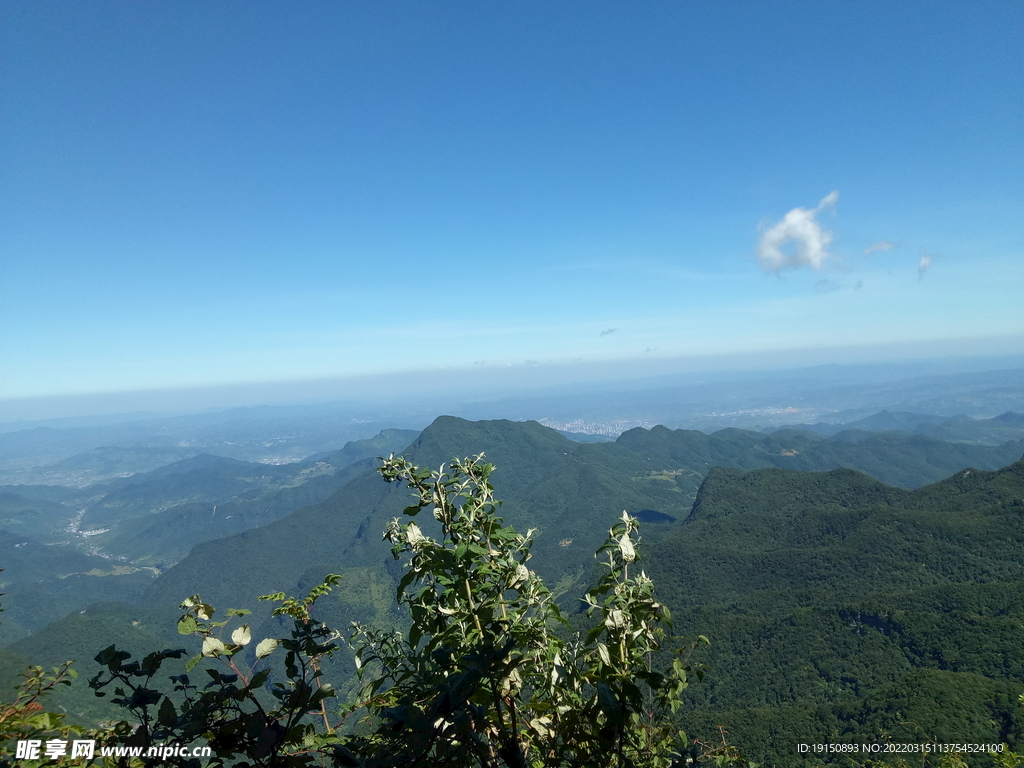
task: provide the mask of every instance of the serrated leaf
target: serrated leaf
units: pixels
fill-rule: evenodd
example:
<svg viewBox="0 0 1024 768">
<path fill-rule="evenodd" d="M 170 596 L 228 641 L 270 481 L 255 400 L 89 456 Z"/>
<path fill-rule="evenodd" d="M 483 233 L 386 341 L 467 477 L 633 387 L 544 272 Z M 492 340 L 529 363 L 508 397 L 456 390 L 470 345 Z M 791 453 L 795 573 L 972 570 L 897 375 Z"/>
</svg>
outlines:
<svg viewBox="0 0 1024 768">
<path fill-rule="evenodd" d="M 179 634 L 186 635 L 193 634 L 197 629 L 197 623 L 193 617 L 189 615 L 180 620 L 177 625 L 177 630 Z"/>
<path fill-rule="evenodd" d="M 256 648 L 256 658 L 263 658 L 270 655 L 275 650 L 278 645 L 278 640 L 273 638 L 266 638 L 259 643 Z"/>
<path fill-rule="evenodd" d="M 249 625 L 243 624 L 234 630 L 231 637 L 233 643 L 240 646 L 246 646 L 251 640 L 251 633 Z"/>
</svg>

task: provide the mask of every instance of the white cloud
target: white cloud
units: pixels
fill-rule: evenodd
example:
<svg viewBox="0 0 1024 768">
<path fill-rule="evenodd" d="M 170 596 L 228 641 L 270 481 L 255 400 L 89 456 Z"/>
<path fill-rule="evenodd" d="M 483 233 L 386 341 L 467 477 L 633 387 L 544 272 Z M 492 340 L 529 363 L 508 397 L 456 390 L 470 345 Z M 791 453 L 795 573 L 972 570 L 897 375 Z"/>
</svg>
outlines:
<svg viewBox="0 0 1024 768">
<path fill-rule="evenodd" d="M 816 215 L 826 208 L 834 205 L 840 196 L 837 190 L 824 197 L 815 209 L 796 208 L 788 212 L 783 218 L 762 235 L 757 248 L 757 258 L 765 272 L 776 273 L 788 268 L 799 268 L 805 266 L 820 270 L 825 260 L 833 256 L 827 250 L 832 238 L 832 232 L 824 230 L 816 220 Z M 782 247 L 793 242 L 792 253 L 786 253 Z"/>
<path fill-rule="evenodd" d="M 864 256 L 869 256 L 874 253 L 880 251 L 887 251 L 892 249 L 896 246 L 892 243 L 887 241 L 879 241 L 864 249 Z"/>
<path fill-rule="evenodd" d="M 918 273 L 919 279 L 923 279 L 923 278 L 930 267 L 932 262 L 933 256 L 925 253 L 922 251 L 919 261 L 918 268 Z"/>
</svg>

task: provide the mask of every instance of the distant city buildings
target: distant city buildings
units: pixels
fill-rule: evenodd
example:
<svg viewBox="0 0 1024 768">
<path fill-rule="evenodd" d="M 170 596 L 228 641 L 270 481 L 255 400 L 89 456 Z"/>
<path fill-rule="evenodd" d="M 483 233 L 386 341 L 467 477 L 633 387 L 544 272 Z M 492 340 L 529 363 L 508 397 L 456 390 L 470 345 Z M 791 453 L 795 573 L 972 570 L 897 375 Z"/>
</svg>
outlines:
<svg viewBox="0 0 1024 768">
<path fill-rule="evenodd" d="M 593 435 L 599 435 L 616 438 L 624 432 L 637 427 L 649 429 L 656 425 L 652 422 L 640 421 L 616 421 L 608 423 L 598 423 L 588 422 L 578 419 L 568 422 L 558 422 L 545 418 L 536 420 L 541 424 L 547 427 L 564 432 Z"/>
</svg>

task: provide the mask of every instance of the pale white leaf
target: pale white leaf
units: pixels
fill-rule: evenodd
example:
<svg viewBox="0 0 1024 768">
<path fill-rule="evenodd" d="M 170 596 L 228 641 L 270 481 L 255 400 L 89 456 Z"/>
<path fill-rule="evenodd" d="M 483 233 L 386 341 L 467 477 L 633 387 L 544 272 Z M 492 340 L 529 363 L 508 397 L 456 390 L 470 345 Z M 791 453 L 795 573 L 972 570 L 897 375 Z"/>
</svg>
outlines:
<svg viewBox="0 0 1024 768">
<path fill-rule="evenodd" d="M 417 525 L 413 522 L 408 524 L 406 531 L 406 539 L 410 546 L 414 546 L 418 543 L 426 538 L 422 533 Z"/>
<path fill-rule="evenodd" d="M 261 641 L 256 648 L 256 658 L 263 658 L 271 654 L 275 650 L 278 645 L 278 640 L 272 638 L 268 638 Z"/>
<path fill-rule="evenodd" d="M 619 548 L 624 562 L 629 563 L 634 561 L 636 557 L 635 549 L 627 533 L 625 534 L 619 539 Z"/>
<path fill-rule="evenodd" d="M 207 657 L 217 657 L 223 655 L 227 652 L 227 647 L 220 639 L 212 637 L 206 637 L 203 642 L 202 651 L 202 656 Z"/>
<path fill-rule="evenodd" d="M 233 643 L 237 645 L 246 646 L 251 640 L 251 633 L 249 625 L 243 624 L 234 630 L 231 637 Z"/>
<path fill-rule="evenodd" d="M 529 571 L 527 567 L 521 563 L 517 565 L 515 576 L 512 581 L 512 586 L 514 586 L 524 582 L 529 578 Z"/>
<path fill-rule="evenodd" d="M 623 627 L 625 624 L 625 618 L 621 610 L 617 609 L 613 609 L 609 613 L 605 621 L 606 626 L 612 629 L 617 629 Z"/>
</svg>

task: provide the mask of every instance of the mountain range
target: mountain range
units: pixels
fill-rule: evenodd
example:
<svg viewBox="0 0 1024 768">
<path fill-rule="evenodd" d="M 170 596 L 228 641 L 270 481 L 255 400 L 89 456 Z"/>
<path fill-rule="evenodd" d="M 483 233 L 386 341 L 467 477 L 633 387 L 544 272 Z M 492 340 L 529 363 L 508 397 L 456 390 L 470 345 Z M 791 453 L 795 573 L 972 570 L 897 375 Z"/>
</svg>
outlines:
<svg viewBox="0 0 1024 768">
<path fill-rule="evenodd" d="M 884 410 L 865 418 L 848 422 L 834 423 L 797 424 L 781 427 L 769 428 L 763 431 L 769 434 L 784 430 L 797 429 L 830 436 L 846 431 L 888 431 L 909 432 L 947 441 L 994 445 L 1000 445 L 1007 441 L 1024 439 L 1024 415 L 1010 411 L 989 419 L 977 419 L 963 415 L 948 417 L 926 413 L 904 412 L 892 412 Z"/>
<path fill-rule="evenodd" d="M 694 735 L 710 736 L 721 723 L 747 755 L 778 764 L 803 765 L 788 742 L 888 735 L 895 740 L 1015 740 L 1024 736 L 1024 721 L 1013 699 L 1024 687 L 1024 610 L 1024 485 L 1023 442 L 1010 440 L 998 446 L 947 442 L 916 433 L 845 431 L 832 436 L 796 429 L 767 434 L 729 429 L 712 434 L 663 428 L 629 430 L 613 442 L 580 444 L 534 422 L 473 422 L 442 416 L 421 433 L 382 436 L 373 448 L 404 453 L 421 466 L 437 467 L 454 457 L 487 453 L 505 520 L 519 529 L 538 528 L 532 563 L 570 613 L 593 576 L 593 552 L 624 509 L 643 521 L 643 562 L 683 634 L 711 637 L 705 681 L 690 688 L 682 724 Z M 322 455 L 279 468 L 200 456 L 94 490 L 82 520 L 112 528 L 94 539 L 109 551 L 132 553 L 123 568 L 144 568 L 161 551 L 181 554 L 153 568 L 160 576 L 123 574 L 140 580 L 115 601 L 84 606 L 44 627 L 29 627 L 14 609 L 47 579 L 29 566 L 44 550 L 22 548 L 30 563 L 10 568 L 5 606 L 28 632 L 0 654 L 0 676 L 25 662 L 52 664 L 74 657 L 84 661 L 112 641 L 136 653 L 182 643 L 173 631 L 179 601 L 196 592 L 219 609 L 251 607 L 254 636 L 279 636 L 280 624 L 255 603 L 255 596 L 280 590 L 302 595 L 328 572 L 343 574 L 342 585 L 320 604 L 324 621 L 343 628 L 352 620 L 397 626 L 405 619 L 394 610 L 394 585 L 401 572 L 379 535 L 408 503 L 408 491 L 383 483 L 358 445 L 343 459 Z M 19 500 L 23 528 L 66 505 L 59 492 L 14 488 L 2 489 Z M 61 700 L 71 712 L 94 718 L 101 712 L 85 691 L 72 690 Z M 963 717 L 952 717 L 940 702 L 960 694 Z M 343 678 L 352 672 L 350 660 L 338 658 L 331 673 Z M 81 575 L 93 560 L 60 565 Z M 35 519 L 23 509 L 25 499 L 36 499 Z"/>
</svg>

